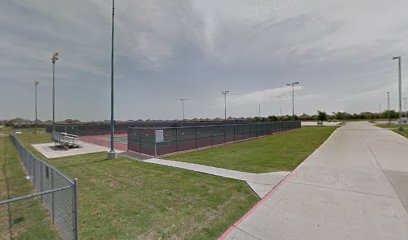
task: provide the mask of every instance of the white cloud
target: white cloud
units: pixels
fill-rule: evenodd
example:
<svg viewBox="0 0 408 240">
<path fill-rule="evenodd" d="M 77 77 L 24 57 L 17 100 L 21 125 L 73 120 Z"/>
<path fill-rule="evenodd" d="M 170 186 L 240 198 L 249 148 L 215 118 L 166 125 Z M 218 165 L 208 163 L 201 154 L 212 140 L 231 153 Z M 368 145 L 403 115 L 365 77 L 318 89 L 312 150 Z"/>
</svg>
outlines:
<svg viewBox="0 0 408 240">
<path fill-rule="evenodd" d="M 265 112 L 275 113 L 279 106 L 290 107 L 290 89 L 282 86 L 293 79 L 301 81 L 304 88 L 297 90 L 298 112 L 314 113 L 318 109 L 329 111 L 343 110 L 356 111 L 370 109 L 382 102 L 385 107 L 385 91 L 391 91 L 395 96 L 396 64 L 390 58 L 395 55 L 408 56 L 408 45 L 404 44 L 408 36 L 406 13 L 408 1 L 400 0 L 389 2 L 381 0 L 336 0 L 332 1 L 322 0 L 209 0 L 173 1 L 151 0 L 116 0 L 116 62 L 118 116 L 123 119 L 140 118 L 171 118 L 179 116 L 178 109 L 174 109 L 172 100 L 186 95 L 191 101 L 191 116 L 212 117 L 221 116 L 223 100 L 220 96 L 220 90 L 232 88 L 233 92 L 228 98 L 233 115 L 242 116 L 254 113 L 255 105 L 263 103 Z M 51 64 L 49 59 L 53 51 L 59 51 L 62 55 L 57 67 L 58 81 L 57 89 L 60 118 L 104 119 L 109 117 L 108 103 L 110 63 L 110 40 L 111 0 L 22 0 L 18 1 L 0 1 L 0 61 L 1 81 L 0 96 L 10 98 L 17 93 L 25 93 L 26 98 L 16 99 L 11 106 L 7 101 L 0 101 L 0 119 L 20 115 L 31 117 L 31 106 L 26 101 L 30 97 L 33 79 L 42 78 L 43 97 L 42 106 L 44 118 L 50 117 L 48 106 Z M 404 71 L 404 89 L 408 85 Z M 67 99 L 71 94 L 76 96 L 74 100 Z"/>
</svg>

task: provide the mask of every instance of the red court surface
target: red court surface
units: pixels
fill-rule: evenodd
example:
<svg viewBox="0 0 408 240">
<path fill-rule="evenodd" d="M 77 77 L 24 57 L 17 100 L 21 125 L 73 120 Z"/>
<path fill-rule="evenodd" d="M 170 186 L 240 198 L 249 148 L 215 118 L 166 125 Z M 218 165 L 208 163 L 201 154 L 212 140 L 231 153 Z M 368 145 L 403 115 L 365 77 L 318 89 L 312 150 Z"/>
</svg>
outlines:
<svg viewBox="0 0 408 240">
<path fill-rule="evenodd" d="M 101 146 L 110 147 L 110 135 L 94 135 L 90 136 L 81 136 L 80 139 L 82 141 L 99 145 Z M 128 150 L 128 146 L 127 142 L 115 141 L 115 149 L 122 151 L 126 151 Z M 117 138 L 121 139 L 125 137 L 127 137 L 127 133 L 123 133 L 125 134 L 115 134 L 115 139 Z"/>
</svg>

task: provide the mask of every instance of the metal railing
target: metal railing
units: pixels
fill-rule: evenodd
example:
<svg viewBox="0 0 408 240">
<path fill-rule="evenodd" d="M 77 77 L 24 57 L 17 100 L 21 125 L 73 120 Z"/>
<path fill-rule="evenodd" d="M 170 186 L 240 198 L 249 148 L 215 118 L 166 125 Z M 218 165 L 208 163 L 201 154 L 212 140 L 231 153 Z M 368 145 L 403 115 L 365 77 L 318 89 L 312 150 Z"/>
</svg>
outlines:
<svg viewBox="0 0 408 240">
<path fill-rule="evenodd" d="M 42 204 L 48 211 L 50 218 L 50 220 L 55 227 L 59 235 L 63 239 L 78 239 L 78 188 L 77 179 L 72 180 L 66 176 L 56 168 L 34 156 L 19 140 L 16 136 L 12 135 L 10 137 L 18 152 L 27 177 L 33 185 L 35 190 L 34 194 L 19 197 L 0 202 L 0 207 L 6 206 L 10 209 L 12 204 L 25 206 L 20 202 L 33 198 L 38 198 Z M 12 230 L 12 225 L 8 227 Z M 10 234 L 10 239 L 12 239 L 12 234 Z M 10 225 L 14 223 L 9 221 Z"/>
<path fill-rule="evenodd" d="M 54 131 L 52 135 L 53 142 L 54 140 L 57 146 L 69 148 L 70 147 L 79 147 L 79 146 L 78 142 L 79 138 L 77 135 L 65 133 L 66 132 L 60 132 Z"/>
<path fill-rule="evenodd" d="M 247 124 L 230 124 L 206 126 L 183 127 L 165 128 L 138 128 L 130 127 L 128 133 L 128 151 L 135 152 L 155 156 L 161 156 L 179 152 L 202 148 L 209 147 L 226 143 L 236 142 L 259 137 L 269 135 L 294 129 L 301 127 L 300 121 L 288 121 L 284 122 L 271 122 Z"/>
</svg>

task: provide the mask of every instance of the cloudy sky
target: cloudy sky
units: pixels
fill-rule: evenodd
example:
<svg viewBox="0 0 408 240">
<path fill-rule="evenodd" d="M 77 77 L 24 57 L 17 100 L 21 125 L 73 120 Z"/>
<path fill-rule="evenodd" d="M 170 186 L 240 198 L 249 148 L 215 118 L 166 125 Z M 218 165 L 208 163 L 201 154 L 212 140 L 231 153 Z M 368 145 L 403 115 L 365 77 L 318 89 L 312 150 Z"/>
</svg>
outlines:
<svg viewBox="0 0 408 240">
<path fill-rule="evenodd" d="M 186 98 L 186 118 L 223 117 L 223 97 L 220 91 L 231 90 L 228 100 L 228 117 L 257 116 L 260 103 L 262 115 L 291 113 L 290 89 L 284 85 L 289 82 L 298 81 L 302 84 L 296 88 L 296 113 L 314 113 L 318 110 L 355 112 L 384 110 L 386 106 L 386 92 L 390 90 L 392 107 L 397 108 L 397 63 L 390 59 L 396 55 L 408 56 L 408 1 L 404 0 L 229 0 L 116 0 L 116 111 L 118 119 L 173 119 L 181 117 L 181 107 L 176 98 Z M 50 59 L 54 50 L 60 53 L 56 71 L 57 119 L 103 120 L 109 119 L 111 0 L 2 0 L 0 4 L 0 119 L 18 117 L 33 118 L 34 81 L 39 79 L 39 116 L 41 120 L 51 119 L 52 66 Z M 408 81 L 404 79 L 404 92 L 408 93 Z M 402 73 L 408 78 L 406 67 Z"/>
</svg>

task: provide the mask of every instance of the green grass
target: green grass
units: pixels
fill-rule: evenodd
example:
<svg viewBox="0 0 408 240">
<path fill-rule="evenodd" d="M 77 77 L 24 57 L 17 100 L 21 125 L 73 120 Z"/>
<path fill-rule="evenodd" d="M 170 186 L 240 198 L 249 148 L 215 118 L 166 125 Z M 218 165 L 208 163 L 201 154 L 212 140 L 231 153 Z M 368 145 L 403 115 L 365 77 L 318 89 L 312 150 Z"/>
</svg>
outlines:
<svg viewBox="0 0 408 240">
<path fill-rule="evenodd" d="M 46 160 L 73 178 L 77 177 L 79 181 L 79 237 L 83 239 L 216 239 L 231 225 L 248 211 L 259 200 L 245 182 L 216 177 L 184 170 L 145 163 L 131 160 L 121 157 L 114 161 L 106 160 L 106 152 L 48 160 Z M 31 147 L 31 143 L 42 143 L 50 141 L 50 135 L 44 134 L 24 133 L 18 137 L 38 156 L 43 157 Z"/>
<path fill-rule="evenodd" d="M 280 134 L 269 136 L 262 138 L 203 150 L 166 157 L 165 159 L 194 163 L 246 172 L 261 173 L 279 171 L 291 171 L 303 161 L 316 149 L 324 142 L 337 127 L 305 127 L 303 128 Z"/>
<path fill-rule="evenodd" d="M 376 126 L 389 129 L 407 138 L 408 138 L 408 124 L 403 125 L 404 131 L 400 131 L 398 130 L 399 126 L 399 125 L 394 123 L 392 124 L 377 124 Z"/>
<path fill-rule="evenodd" d="M 40 203 L 39 198 L 32 198 L 30 199 L 11 203 L 9 206 L 5 205 L 0 206 L 0 239 L 10 239 L 10 233 L 13 239 L 58 239 L 56 231 L 51 225 L 47 212 Z M 33 188 L 29 180 L 27 180 L 17 153 L 15 148 L 7 136 L 0 137 L 0 165 L 1 169 L 0 174 L 0 200 L 4 200 L 26 195 L 33 193 Z M 11 233 L 10 231 L 10 221 L 11 223 Z"/>
</svg>

